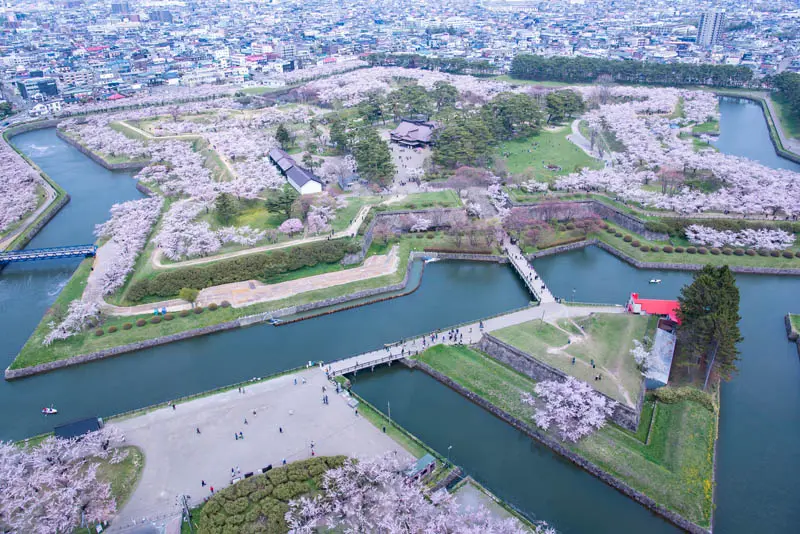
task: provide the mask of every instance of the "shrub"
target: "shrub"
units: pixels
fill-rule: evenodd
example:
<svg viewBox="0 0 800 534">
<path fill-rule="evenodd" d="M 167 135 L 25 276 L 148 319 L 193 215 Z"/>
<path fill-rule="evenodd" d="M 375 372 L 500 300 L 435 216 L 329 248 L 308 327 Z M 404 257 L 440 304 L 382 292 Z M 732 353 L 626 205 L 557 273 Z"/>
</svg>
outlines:
<svg viewBox="0 0 800 534">
<path fill-rule="evenodd" d="M 158 316 L 154 316 L 148 321 L 152 324 L 158 324 L 162 321 L 161 317 Z"/>
<path fill-rule="evenodd" d="M 164 315 L 163 318 L 166 321 L 171 321 L 174 319 L 174 315 L 172 313 L 168 313 Z"/>
<path fill-rule="evenodd" d="M 205 309 L 201 306 L 198 306 L 194 308 L 193 311 L 195 314 L 201 314 L 204 310 Z"/>
<path fill-rule="evenodd" d="M 799 251 L 795 253 L 795 257 L 798 258 L 800 258 L 800 251 Z"/>
<path fill-rule="evenodd" d="M 689 254 L 694 254 L 697 252 L 697 248 L 692 246 L 688 247 L 687 246 L 686 252 Z"/>
<path fill-rule="evenodd" d="M 610 229 L 609 225 L 605 222 L 603 222 L 600 224 L 600 228 L 603 229 Z"/>
<path fill-rule="evenodd" d="M 124 323 L 122 327 L 124 331 L 125 330 L 129 330 L 131 329 L 133 325 L 130 323 Z"/>
<path fill-rule="evenodd" d="M 795 256 L 794 255 L 791 251 L 784 251 L 782 254 L 784 258 L 791 259 Z"/>
<path fill-rule="evenodd" d="M 647 245 L 643 245 L 638 248 L 643 252 L 648 252 L 650 251 L 650 247 Z"/>
<path fill-rule="evenodd" d="M 734 249 L 733 254 L 737 256 L 742 256 L 745 254 L 745 250 L 740 248 L 736 248 L 738 249 Z"/>
<path fill-rule="evenodd" d="M 729 256 L 733 254 L 733 250 L 729 248 L 723 248 L 722 250 L 722 254 L 727 255 Z"/>
<path fill-rule="evenodd" d="M 328 264 L 340 262 L 348 253 L 357 252 L 360 247 L 355 241 L 347 239 L 325 240 L 292 247 L 289 251 L 281 249 L 259 254 L 252 254 L 228 259 L 201 266 L 195 266 L 169 270 L 158 274 L 152 278 L 139 280 L 131 284 L 128 295 L 131 301 L 139 301 L 147 297 L 175 297 L 183 288 L 199 290 L 217 285 L 252 279 L 262 279 L 308 267 L 313 267 L 321 263 Z"/>
<path fill-rule="evenodd" d="M 756 255 L 756 251 L 752 249 L 749 249 L 745 251 L 748 256 L 754 256 Z"/>
<path fill-rule="evenodd" d="M 606 226 L 606 232 L 610 234 L 615 234 L 616 232 L 616 230 L 614 228 Z"/>
<path fill-rule="evenodd" d="M 417 233 L 413 236 L 418 239 L 423 239 L 425 236 L 425 234 L 421 233 Z"/>
<path fill-rule="evenodd" d="M 673 247 L 668 245 L 663 247 L 663 252 L 668 253 L 672 253 L 674 249 L 673 248 Z"/>
<path fill-rule="evenodd" d="M 721 254 L 721 252 L 719 248 L 713 247 L 715 248 L 712 248 L 708 251 L 713 255 L 717 255 Z"/>
<path fill-rule="evenodd" d="M 179 313 L 180 317 L 186 317 L 190 315 L 190 311 L 188 310 L 181 310 Z"/>
<path fill-rule="evenodd" d="M 679 246 L 678 246 L 674 248 L 674 251 L 677 253 L 682 253 L 686 250 L 683 247 Z"/>
<path fill-rule="evenodd" d="M 769 251 L 766 249 L 762 248 L 757 250 L 758 255 L 765 257 L 769 255 Z"/>
<path fill-rule="evenodd" d="M 226 308 L 230 307 L 232 305 L 227 300 L 223 300 L 221 303 L 221 307 Z"/>
<path fill-rule="evenodd" d="M 572 223 L 568 223 L 567 225 L 566 223 L 566 229 L 569 230 L 574 230 L 576 226 Z"/>
<path fill-rule="evenodd" d="M 774 257 L 778 257 L 780 256 L 780 252 L 776 250 L 774 250 L 770 252 L 770 256 Z"/>
<path fill-rule="evenodd" d="M 661 233 L 670 233 L 670 226 L 666 224 L 661 222 L 651 221 L 645 221 L 645 229 L 649 231 Z"/>
<path fill-rule="evenodd" d="M 104 332 L 102 328 L 98 328 L 100 329 L 96 329 L 94 333 L 97 337 L 104 335 Z"/>
<path fill-rule="evenodd" d="M 707 249 L 704 247 L 699 247 L 697 250 L 698 253 L 704 255 L 708 253 L 708 249 Z"/>
<path fill-rule="evenodd" d="M 426 233 L 425 236 L 428 239 L 433 239 L 435 238 L 435 234 L 433 233 Z"/>
<path fill-rule="evenodd" d="M 631 242 L 631 246 L 635 247 L 639 247 L 641 245 L 640 241 L 636 240 L 634 240 Z"/>
<path fill-rule="evenodd" d="M 620 232 L 616 231 L 615 233 L 615 237 L 620 238 L 624 237 L 622 236 L 624 235 Z"/>
<path fill-rule="evenodd" d="M 684 401 L 691 401 L 696 402 L 703 406 L 711 412 L 716 412 L 716 406 L 712 396 L 708 393 L 693 387 L 674 387 L 668 386 L 654 390 L 653 395 L 661 402 L 668 404 Z"/>
<path fill-rule="evenodd" d="M 633 240 L 632 236 L 628 235 L 625 235 L 623 239 L 624 241 L 629 243 L 633 241 Z"/>
<path fill-rule="evenodd" d="M 118 331 L 118 328 L 115 326 L 110 326 L 108 329 L 108 333 L 114 333 Z"/>
<path fill-rule="evenodd" d="M 144 319 L 139 319 L 135 322 L 138 327 L 142 327 L 146 325 L 146 320 Z"/>
<path fill-rule="evenodd" d="M 217 310 L 219 306 L 215 303 L 211 303 L 210 305 L 209 303 L 208 309 L 211 311 L 215 311 Z"/>
</svg>

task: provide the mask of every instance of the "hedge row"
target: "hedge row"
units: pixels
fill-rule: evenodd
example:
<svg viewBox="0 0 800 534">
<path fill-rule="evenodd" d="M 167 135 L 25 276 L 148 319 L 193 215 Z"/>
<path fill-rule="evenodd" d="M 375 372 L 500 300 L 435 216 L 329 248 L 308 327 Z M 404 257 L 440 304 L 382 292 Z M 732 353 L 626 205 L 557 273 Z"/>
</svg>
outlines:
<svg viewBox="0 0 800 534">
<path fill-rule="evenodd" d="M 146 326 L 148 322 L 152 324 L 158 324 L 162 321 L 171 321 L 175 319 L 174 313 L 167 313 L 162 316 L 153 316 L 148 320 L 141 318 L 135 322 L 136 326 L 141 327 Z M 105 331 L 101 328 L 97 328 L 94 332 L 96 336 L 101 336 L 107 333 L 114 333 L 118 331 L 118 327 L 112 325 Z M 208 307 L 209 310 L 214 311 L 221 307 L 225 308 L 230 307 L 230 303 L 228 301 L 223 301 L 219 306 L 215 303 L 211 303 Z M 133 323 L 125 323 L 121 326 L 123 330 L 129 330 L 133 328 Z M 183 310 L 178 313 L 182 317 L 186 317 L 190 315 L 190 310 Z M 203 308 L 199 306 L 194 308 L 194 313 L 202 313 Z"/>
<path fill-rule="evenodd" d="M 137 302 L 149 297 L 167 298 L 176 296 L 182 288 L 202 289 L 223 284 L 254 279 L 263 280 L 273 276 L 323 263 L 335 263 L 340 261 L 349 253 L 358 252 L 359 246 L 351 240 L 337 239 L 316 242 L 260 254 L 255 254 L 219 261 L 203 266 L 181 268 L 162 272 L 151 278 L 139 280 L 131 284 L 127 297 L 130 301 Z"/>
<path fill-rule="evenodd" d="M 685 387 L 664 387 L 653 390 L 652 394 L 659 401 L 669 404 L 688 400 L 696 402 L 700 404 L 709 410 L 716 413 L 717 408 L 712 395 L 696 388 L 683 386 Z"/>
<path fill-rule="evenodd" d="M 347 457 L 341 456 L 332 457 L 316 457 L 292 463 L 240 481 L 214 494 L 203 507 L 199 517 L 200 532 L 211 534 L 224 534 L 228 532 L 288 532 L 285 515 L 288 511 L 288 502 L 312 491 L 313 487 L 319 487 L 324 473 L 329 469 L 341 466 Z"/>
<path fill-rule="evenodd" d="M 663 247 L 643 245 L 631 235 L 624 235 L 623 240 L 627 243 L 643 252 L 658 252 L 661 250 L 666 253 L 682 253 L 706 255 L 706 254 L 719 255 L 729 255 L 744 256 L 742 255 L 754 256 L 757 254 L 764 257 L 769 256 L 777 258 L 782 256 L 787 259 L 800 258 L 800 252 L 770 250 L 762 249 L 757 250 L 736 248 L 738 249 L 711 247 L 713 248 L 689 246 L 685 248 L 680 246 L 675 247 L 667 245 Z M 607 231 L 614 234 L 618 237 L 622 237 L 622 234 L 617 232 L 610 227 Z"/>
</svg>

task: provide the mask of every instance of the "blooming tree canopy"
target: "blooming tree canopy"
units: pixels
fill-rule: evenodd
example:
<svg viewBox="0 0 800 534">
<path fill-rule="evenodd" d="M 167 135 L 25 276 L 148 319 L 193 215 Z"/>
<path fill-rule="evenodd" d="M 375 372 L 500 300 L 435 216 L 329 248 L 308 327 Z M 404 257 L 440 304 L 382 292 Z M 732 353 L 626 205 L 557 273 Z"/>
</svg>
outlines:
<svg viewBox="0 0 800 534">
<path fill-rule="evenodd" d="M 301 533 L 316 532 L 315 528 L 324 526 L 339 531 L 356 533 L 461 534 L 520 534 L 528 531 L 515 519 L 498 520 L 491 517 L 486 509 L 461 509 L 449 494 L 429 500 L 427 493 L 419 483 L 408 480 L 403 474 L 403 466 L 393 453 L 374 458 L 363 460 L 348 459 L 341 467 L 328 470 L 323 477 L 320 494 L 290 502 L 286 520 L 292 532 Z M 542 524 L 535 531 L 541 534 L 555 534 L 554 530 Z"/>
<path fill-rule="evenodd" d="M 303 223 L 299 219 L 295 218 L 291 218 L 286 220 L 279 226 L 278 230 L 283 233 L 288 235 L 292 235 L 299 232 L 303 231 Z"/>
<path fill-rule="evenodd" d="M 560 436 L 563 440 L 575 442 L 604 426 L 606 419 L 612 415 L 617 403 L 609 399 L 584 382 L 568 376 L 565 381 L 543 381 L 536 384 L 535 388 L 536 398 L 526 393 L 522 395 L 522 402 L 535 407 L 534 422 L 545 431 L 554 425 L 558 430 Z"/>
<path fill-rule="evenodd" d="M 26 447 L 7 442 L 0 442 L 0 528 L 4 532 L 43 534 L 72 531 L 79 525 L 81 518 L 90 524 L 110 519 L 116 511 L 116 504 L 109 483 L 97 480 L 98 459 L 106 459 L 112 463 L 120 463 L 127 455 L 127 451 L 107 446 L 109 442 L 118 444 L 122 439 L 122 433 L 115 427 L 106 425 L 103 429 L 69 440 L 49 437 L 37 446 Z"/>
</svg>

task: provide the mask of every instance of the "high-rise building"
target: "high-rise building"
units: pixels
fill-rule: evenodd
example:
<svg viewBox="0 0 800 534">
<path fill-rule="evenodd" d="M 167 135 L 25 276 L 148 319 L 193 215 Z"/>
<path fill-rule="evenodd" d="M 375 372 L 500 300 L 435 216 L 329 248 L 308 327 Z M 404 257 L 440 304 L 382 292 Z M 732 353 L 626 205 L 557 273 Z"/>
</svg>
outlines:
<svg viewBox="0 0 800 534">
<path fill-rule="evenodd" d="M 714 45 L 723 29 L 725 14 L 721 11 L 709 11 L 701 14 L 696 41 L 699 46 L 710 46 Z"/>
</svg>

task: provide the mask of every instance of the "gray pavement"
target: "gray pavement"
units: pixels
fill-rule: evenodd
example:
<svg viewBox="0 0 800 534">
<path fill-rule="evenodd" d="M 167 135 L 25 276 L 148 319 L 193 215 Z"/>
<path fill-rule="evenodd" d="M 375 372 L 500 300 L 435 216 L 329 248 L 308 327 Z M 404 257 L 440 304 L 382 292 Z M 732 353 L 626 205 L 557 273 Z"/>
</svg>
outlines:
<svg viewBox="0 0 800 534">
<path fill-rule="evenodd" d="M 161 531 L 179 512 L 175 498 L 181 494 L 189 494 L 191 504 L 197 504 L 210 495 L 210 486 L 218 491 L 232 482 L 231 468 L 238 468 L 237 475 L 255 471 L 270 464 L 280 466 L 283 459 L 290 462 L 311 457 L 311 442 L 317 455 L 344 455 L 367 458 L 389 451 L 396 451 L 411 460 L 411 456 L 397 443 L 354 412 L 317 367 L 305 371 L 245 387 L 244 392 L 233 390 L 165 408 L 115 423 L 126 435 L 126 443 L 141 447 L 145 456 L 145 465 L 140 482 L 127 505 L 121 510 L 112 527 L 117 532 L 132 529 L 134 524 L 155 524 Z M 322 403 L 322 386 L 326 387 L 329 400 L 328 406 Z M 244 439 L 236 440 L 233 434 L 242 431 Z"/>
</svg>

